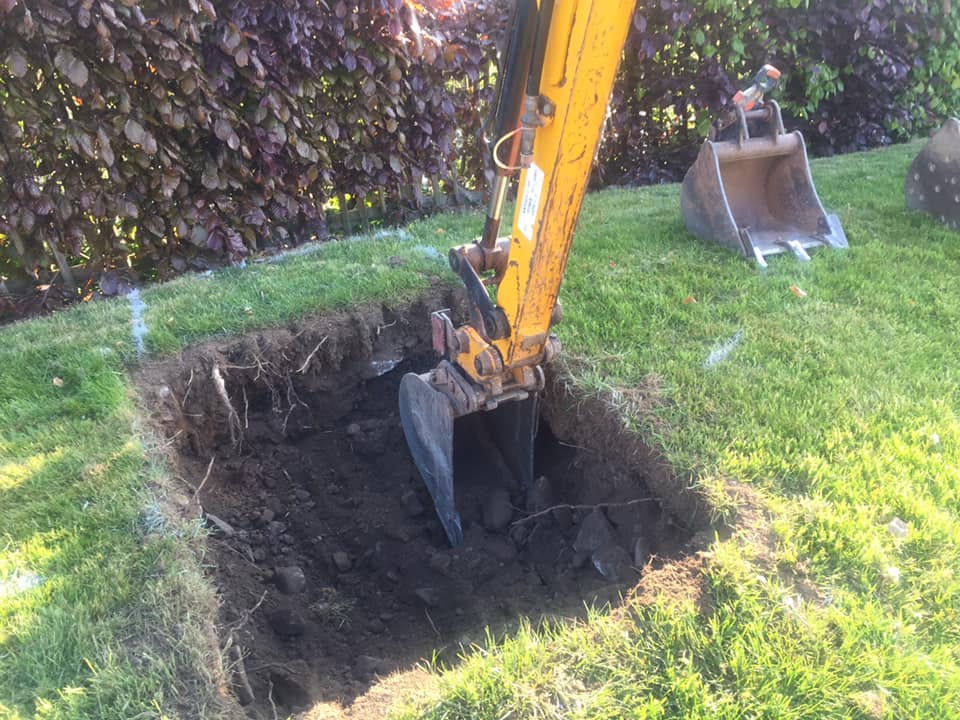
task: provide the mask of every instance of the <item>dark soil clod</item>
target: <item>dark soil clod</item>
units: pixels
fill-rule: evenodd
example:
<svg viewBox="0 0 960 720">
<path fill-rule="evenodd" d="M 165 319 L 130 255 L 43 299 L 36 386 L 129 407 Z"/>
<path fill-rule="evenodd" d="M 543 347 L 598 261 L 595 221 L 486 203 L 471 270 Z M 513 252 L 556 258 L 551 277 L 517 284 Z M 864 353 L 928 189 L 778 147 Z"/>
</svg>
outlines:
<svg viewBox="0 0 960 720">
<path fill-rule="evenodd" d="M 349 703 L 381 676 L 432 657 L 455 664 L 461 644 L 483 641 L 486 627 L 497 633 L 513 630 L 520 619 L 582 617 L 585 604 L 617 603 L 639 576 L 641 562 L 677 553 L 691 533 L 677 530 L 685 518 L 666 516 L 678 506 L 652 499 L 644 461 L 611 454 L 609 446 L 590 451 L 558 443 L 550 425 L 570 428 L 572 420 L 549 403 L 537 442 L 536 481 L 526 494 L 514 482 L 484 473 L 470 442 L 477 434 L 457 425 L 457 493 L 465 531 L 464 545 L 451 549 L 405 445 L 397 410 L 397 387 L 404 372 L 426 370 L 435 360 L 427 353 L 429 326 L 389 325 L 398 318 L 378 309 L 373 318 L 352 316 L 297 335 L 283 331 L 196 350 L 194 355 L 153 371 L 147 382 L 166 389 L 158 403 L 184 397 L 191 369 L 216 363 L 245 370 L 224 371 L 224 380 L 242 430 L 234 443 L 221 393 L 194 381 L 185 406 L 155 408 L 169 435 L 177 434 L 182 476 L 202 476 L 213 454 L 218 458 L 199 496 L 214 532 L 209 539 L 222 601 L 221 620 L 244 649 L 249 689 L 245 709 L 250 717 L 273 717 L 269 698 L 287 713 L 319 700 Z M 330 338 L 312 360 L 313 373 L 296 372 L 321 335 Z M 427 311 L 415 308 L 402 316 L 427 319 Z M 611 433 L 587 428 L 583 435 L 609 438 Z"/>
</svg>

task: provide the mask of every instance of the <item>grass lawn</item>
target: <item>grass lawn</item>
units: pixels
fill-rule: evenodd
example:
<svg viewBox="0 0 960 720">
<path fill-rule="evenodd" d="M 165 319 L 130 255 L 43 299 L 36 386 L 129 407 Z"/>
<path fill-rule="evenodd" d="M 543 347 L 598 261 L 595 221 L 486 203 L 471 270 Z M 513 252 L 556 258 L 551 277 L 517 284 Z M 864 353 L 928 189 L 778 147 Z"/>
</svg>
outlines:
<svg viewBox="0 0 960 720">
<path fill-rule="evenodd" d="M 622 403 L 624 421 L 661 447 L 679 477 L 699 487 L 739 531 L 717 538 L 706 555 L 699 603 L 666 599 L 595 614 L 583 625 L 526 629 L 498 643 L 471 651 L 396 709 L 402 718 L 960 718 L 960 235 L 903 208 L 902 181 L 916 145 L 814 162 L 813 173 L 825 206 L 839 213 L 852 247 L 847 252 L 817 252 L 809 265 L 778 257 L 766 271 L 687 235 L 679 215 L 679 186 L 607 191 L 588 197 L 563 286 L 565 320 L 559 328 L 573 384 Z M 0 718 L 143 718 L 216 716 L 217 657 L 210 647 L 213 593 L 202 573 L 202 529 L 166 514 L 170 483 L 162 449 L 142 421 L 127 370 L 140 361 L 132 338 L 130 303 L 120 300 L 93 304 L 0 331 Z M 316 252 L 144 290 L 147 356 L 172 353 L 200 339 L 272 325 L 370 300 L 411 298 L 437 277 L 454 282 L 443 261 L 431 253 L 478 235 L 483 219 L 475 215 L 440 215 L 392 236 L 327 245 Z M 635 388 L 656 393 L 652 414 L 639 414 Z M 905 523 L 905 534 L 887 528 L 895 517 Z"/>
</svg>

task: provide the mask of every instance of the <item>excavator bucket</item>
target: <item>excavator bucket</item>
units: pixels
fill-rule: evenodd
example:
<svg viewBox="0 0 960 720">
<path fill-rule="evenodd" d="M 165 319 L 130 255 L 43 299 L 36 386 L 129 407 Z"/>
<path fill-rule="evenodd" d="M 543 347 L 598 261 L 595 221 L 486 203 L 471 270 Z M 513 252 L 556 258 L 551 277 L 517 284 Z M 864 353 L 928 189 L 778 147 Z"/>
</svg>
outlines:
<svg viewBox="0 0 960 720">
<path fill-rule="evenodd" d="M 825 212 L 813 183 L 802 136 L 799 132 L 785 133 L 779 108 L 775 102 L 769 100 L 761 109 L 749 111 L 737 108 L 738 120 L 733 140 L 707 140 L 683 181 L 681 201 L 682 214 L 688 230 L 702 239 L 718 242 L 765 267 L 767 255 L 790 252 L 802 260 L 809 260 L 808 250 L 823 245 L 835 248 L 847 248 L 847 239 L 837 216 Z M 748 124 L 751 120 L 768 128 L 767 132 L 751 138 Z"/>
<path fill-rule="evenodd" d="M 524 400 L 508 402 L 491 410 L 472 413 L 455 423 L 458 412 L 450 398 L 435 387 L 436 371 L 420 375 L 410 372 L 402 379 L 399 392 L 401 424 L 413 459 L 434 503 L 437 515 L 452 546 L 463 543 L 463 525 L 454 486 L 454 476 L 463 494 L 473 500 L 484 497 L 494 486 L 529 489 L 533 483 L 534 442 L 539 418 L 538 395 L 532 394 Z M 455 446 L 455 424 L 463 433 Z"/>
<path fill-rule="evenodd" d="M 454 491 L 454 467 L 453 448 L 454 414 L 453 405 L 448 397 L 433 387 L 427 378 L 414 373 L 407 373 L 400 382 L 399 400 L 401 422 L 407 443 L 415 463 L 434 502 L 437 514 L 452 545 L 459 545 L 463 540 L 462 522 L 456 507 Z"/>
<path fill-rule="evenodd" d="M 960 229 L 960 119 L 950 118 L 930 140 L 912 162 L 905 181 L 906 204 L 908 208 L 924 211 L 955 229 Z"/>
</svg>

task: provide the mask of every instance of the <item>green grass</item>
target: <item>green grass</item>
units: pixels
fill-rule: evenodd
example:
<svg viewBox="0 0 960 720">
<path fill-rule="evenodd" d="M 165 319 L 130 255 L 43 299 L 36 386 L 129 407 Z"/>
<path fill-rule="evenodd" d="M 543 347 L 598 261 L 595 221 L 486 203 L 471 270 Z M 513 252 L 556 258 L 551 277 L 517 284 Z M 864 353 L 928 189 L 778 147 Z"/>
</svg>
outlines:
<svg viewBox="0 0 960 720">
<path fill-rule="evenodd" d="M 565 319 L 559 329 L 575 384 L 590 394 L 656 387 L 655 416 L 623 418 L 660 444 L 680 477 L 720 502 L 733 480 L 753 486 L 773 524 L 772 548 L 743 533 L 713 544 L 706 562 L 704 610 L 664 602 L 612 614 L 597 611 L 585 625 L 530 629 L 466 653 L 461 665 L 439 673 L 434 688 L 399 711 L 401 718 L 960 718 L 960 302 L 960 236 L 903 207 L 902 180 L 915 145 L 815 162 L 813 172 L 824 204 L 840 214 L 852 247 L 846 252 L 818 252 L 809 264 L 777 257 L 765 273 L 720 248 L 689 238 L 679 217 L 677 186 L 603 192 L 587 199 L 563 288 Z M 111 300 L 0 330 L 0 718 L 200 717 L 216 714 L 209 676 L 216 668 L 202 642 L 212 593 L 201 578 L 196 526 L 164 520 L 164 467 L 133 396 L 127 369 L 135 363 L 128 303 Z M 311 254 L 171 283 L 145 291 L 148 352 L 158 356 L 215 335 L 234 334 L 369 300 L 401 301 L 452 275 L 421 246 L 443 249 L 478 234 L 482 221 L 476 214 L 438 216 L 408 228 L 409 236 L 336 243 Z M 725 360 L 707 369 L 706 357 L 737 335 L 741 339 Z M 805 577 L 819 588 L 817 597 L 799 598 L 788 577 Z M 909 523 L 909 537 L 897 540 L 884 526 L 895 516 Z"/>
</svg>

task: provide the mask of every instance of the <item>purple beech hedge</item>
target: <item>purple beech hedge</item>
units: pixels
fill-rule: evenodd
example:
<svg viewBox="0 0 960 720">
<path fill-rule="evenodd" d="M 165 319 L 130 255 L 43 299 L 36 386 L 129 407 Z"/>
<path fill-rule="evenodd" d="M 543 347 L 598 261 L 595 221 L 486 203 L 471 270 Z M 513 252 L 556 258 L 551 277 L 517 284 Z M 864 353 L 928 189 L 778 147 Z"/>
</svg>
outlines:
<svg viewBox="0 0 960 720">
<path fill-rule="evenodd" d="M 446 186 L 480 187 L 485 166 L 480 139 L 498 41 L 508 15 L 506 1 L 331 0 L 0 0 L 0 276 L 46 281 L 57 266 L 72 266 L 79 277 L 97 278 L 117 270 L 135 277 L 166 277 L 204 264 L 233 261 L 268 245 L 327 235 L 323 206 L 329 199 L 380 194 L 401 219 L 422 177 L 444 178 Z M 786 73 L 779 95 L 790 125 L 802 129 L 815 153 L 845 152 L 904 140 L 933 126 L 946 114 L 960 112 L 960 21 L 947 0 L 820 2 L 809 0 L 671 2 L 641 0 L 635 13 L 595 175 L 595 186 L 680 179 L 713 116 L 762 62 L 774 62 Z"/>
</svg>

